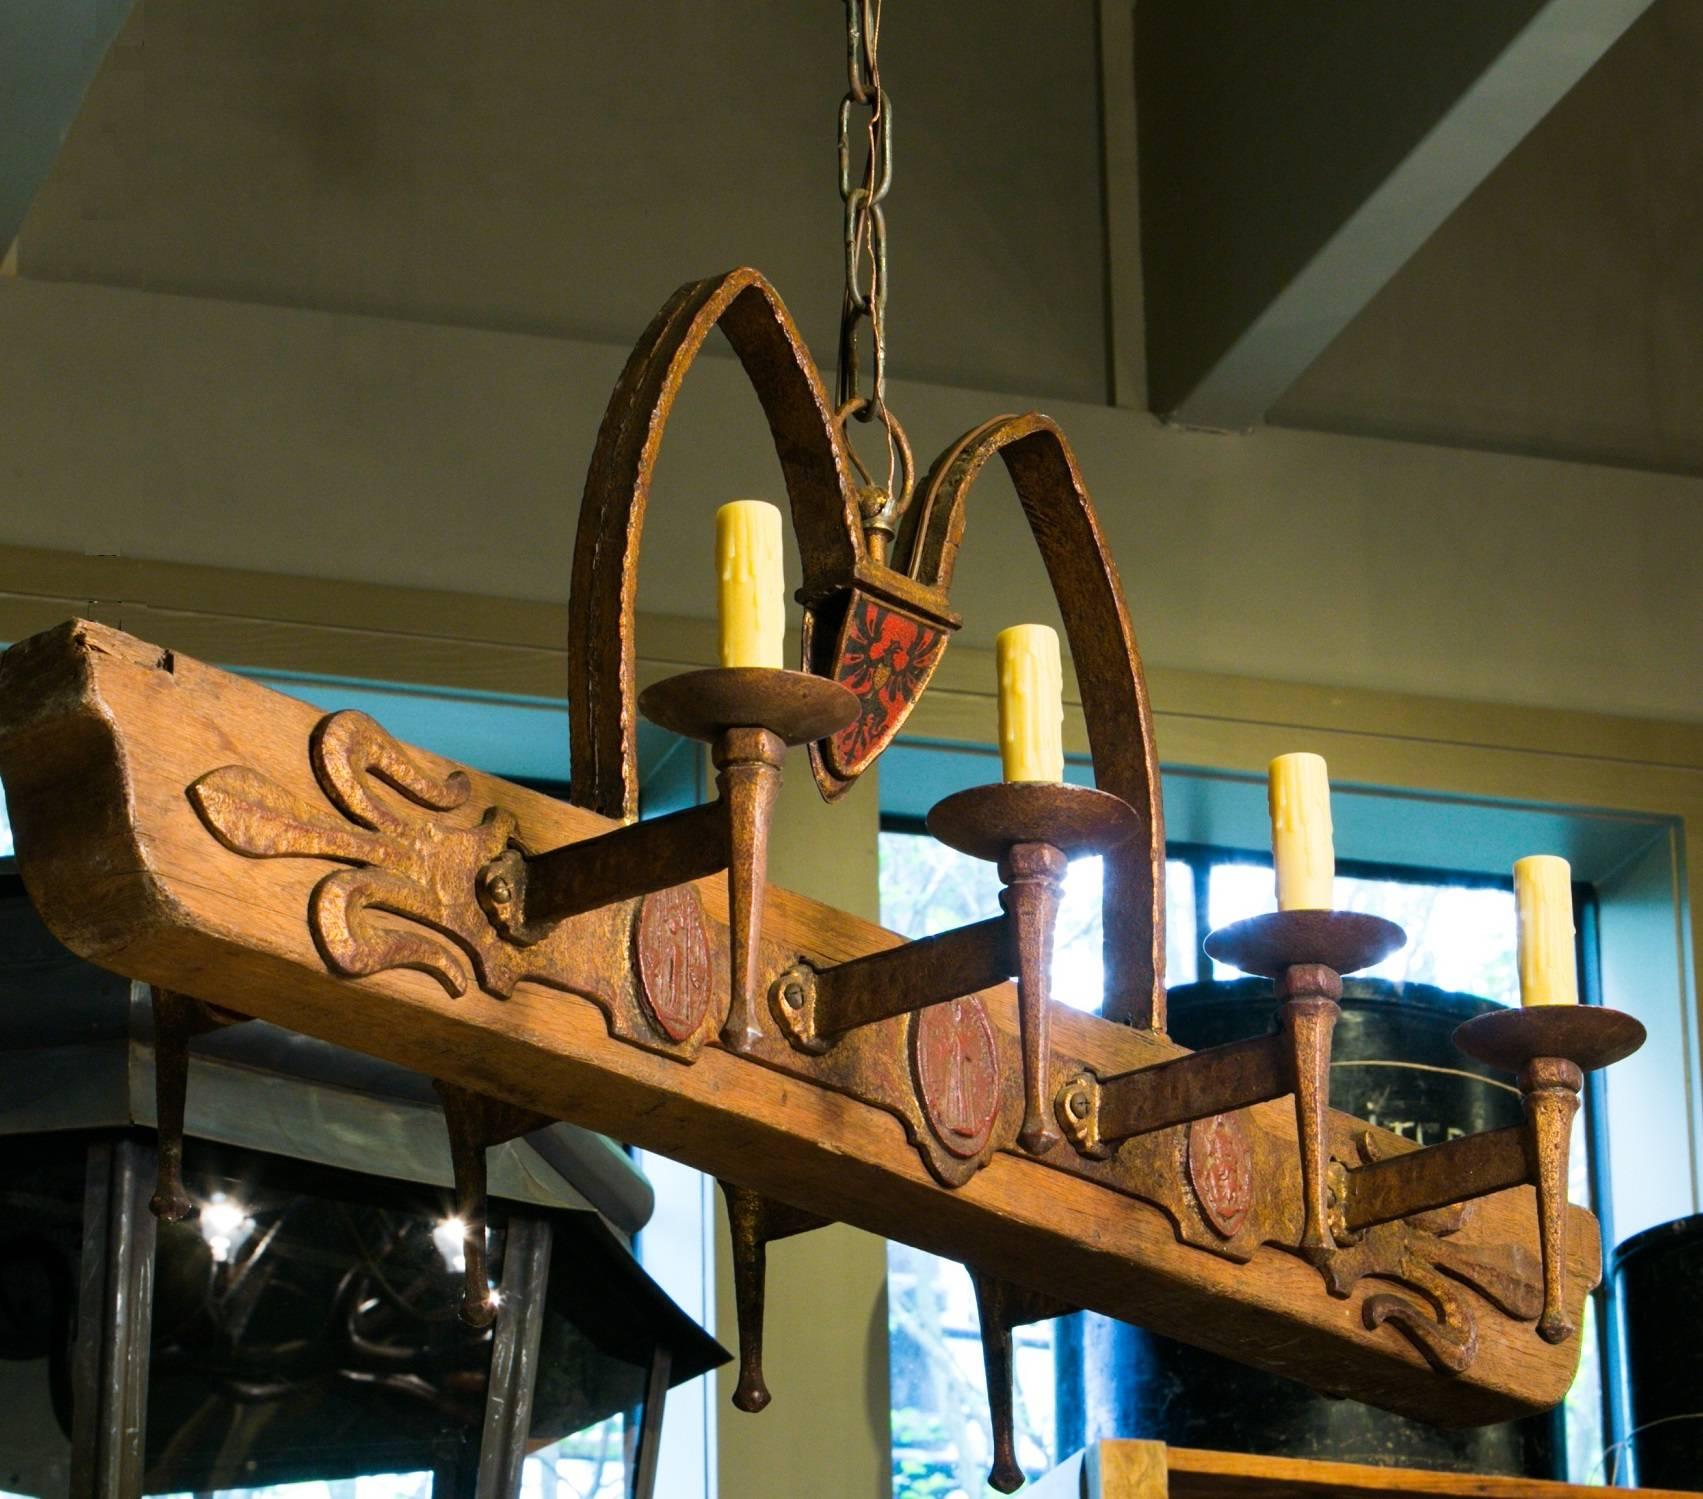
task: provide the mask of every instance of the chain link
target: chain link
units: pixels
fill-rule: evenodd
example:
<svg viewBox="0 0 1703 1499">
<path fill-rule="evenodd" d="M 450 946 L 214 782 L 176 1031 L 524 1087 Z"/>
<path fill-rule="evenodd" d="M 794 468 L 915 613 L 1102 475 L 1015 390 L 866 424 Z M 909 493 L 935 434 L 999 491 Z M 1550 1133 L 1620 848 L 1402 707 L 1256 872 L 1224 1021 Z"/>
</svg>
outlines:
<svg viewBox="0 0 1703 1499">
<path fill-rule="evenodd" d="M 892 103 L 881 83 L 878 52 L 882 0 L 845 0 L 848 50 L 848 89 L 839 106 L 837 152 L 839 193 L 844 206 L 844 289 L 839 334 L 836 387 L 840 413 L 865 422 L 880 421 L 886 438 L 888 459 L 886 487 L 869 495 L 865 519 L 889 533 L 907 496 L 893 493 L 900 458 L 886 401 L 886 313 L 888 286 L 886 223 L 883 204 L 893 180 Z M 861 382 L 861 334 L 864 323 L 869 327 L 870 387 L 866 394 Z M 854 180 L 853 136 L 863 137 L 862 173 Z M 860 126 L 854 126 L 854 110 L 868 111 Z M 867 481 L 868 474 L 853 452 L 852 457 Z"/>
</svg>

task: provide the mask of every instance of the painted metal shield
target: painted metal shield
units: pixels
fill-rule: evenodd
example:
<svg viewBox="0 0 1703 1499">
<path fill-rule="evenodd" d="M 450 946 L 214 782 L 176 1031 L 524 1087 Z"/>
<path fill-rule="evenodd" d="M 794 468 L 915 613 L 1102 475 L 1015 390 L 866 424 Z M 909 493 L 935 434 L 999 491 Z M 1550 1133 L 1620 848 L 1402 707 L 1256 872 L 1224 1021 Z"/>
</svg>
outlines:
<svg viewBox="0 0 1703 1499">
<path fill-rule="evenodd" d="M 859 718 L 825 742 L 824 758 L 832 775 L 847 782 L 858 777 L 891 742 L 926 686 L 943 653 L 947 632 L 899 607 L 875 599 L 855 588 L 839 634 L 831 675 L 860 699 Z"/>
</svg>

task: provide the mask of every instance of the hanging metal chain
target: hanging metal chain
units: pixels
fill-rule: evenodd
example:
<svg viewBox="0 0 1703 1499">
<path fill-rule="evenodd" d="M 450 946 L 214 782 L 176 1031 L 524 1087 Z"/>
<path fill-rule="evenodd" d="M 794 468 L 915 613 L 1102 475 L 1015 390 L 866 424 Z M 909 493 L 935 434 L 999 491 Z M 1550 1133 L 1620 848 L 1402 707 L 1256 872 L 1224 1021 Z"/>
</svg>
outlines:
<svg viewBox="0 0 1703 1499">
<path fill-rule="evenodd" d="M 912 463 L 907 440 L 886 402 L 886 310 L 888 287 L 886 226 L 883 204 L 892 182 L 892 103 L 881 83 L 878 53 L 882 0 L 846 0 L 849 86 L 838 112 L 838 188 L 844 207 L 845 278 L 837 362 L 837 420 L 843 429 L 848 417 L 882 424 L 888 455 L 886 484 L 877 486 L 847 439 L 847 451 L 864 481 L 863 518 L 871 550 L 883 560 L 912 486 Z M 861 383 L 860 336 L 865 322 L 870 330 L 870 387 L 866 394 Z M 863 137 L 865 149 L 861 175 L 853 184 L 853 134 Z M 868 111 L 860 127 L 854 131 L 854 110 Z"/>
</svg>

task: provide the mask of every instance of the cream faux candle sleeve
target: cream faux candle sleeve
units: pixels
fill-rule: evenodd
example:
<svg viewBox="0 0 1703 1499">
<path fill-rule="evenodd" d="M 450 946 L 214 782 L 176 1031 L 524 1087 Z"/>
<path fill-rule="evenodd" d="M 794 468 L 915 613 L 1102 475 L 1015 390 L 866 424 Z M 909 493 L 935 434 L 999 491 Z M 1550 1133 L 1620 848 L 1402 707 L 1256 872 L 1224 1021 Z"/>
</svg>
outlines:
<svg viewBox="0 0 1703 1499">
<path fill-rule="evenodd" d="M 1552 855 L 1534 855 L 1517 860 L 1513 867 L 1517 918 L 1518 960 L 1522 1004 L 1529 1005 L 1578 1003 L 1577 970 L 1575 955 L 1571 873 L 1567 860 Z"/>
<path fill-rule="evenodd" d="M 1006 781 L 1061 782 L 1064 770 L 1062 742 L 1062 665 L 1057 633 L 1047 625 L 1025 624 L 1008 627 L 996 636 L 999 736 L 1003 775 Z"/>
<path fill-rule="evenodd" d="M 776 506 L 759 500 L 735 500 L 719 507 L 716 517 L 716 562 L 721 666 L 781 668 L 783 661 L 785 620 L 781 513 Z"/>
<path fill-rule="evenodd" d="M 1278 906 L 1280 910 L 1327 909 L 1333 908 L 1335 861 L 1328 775 L 1325 759 L 1312 753 L 1293 753 L 1277 757 L 1269 764 L 1268 794 Z"/>
</svg>

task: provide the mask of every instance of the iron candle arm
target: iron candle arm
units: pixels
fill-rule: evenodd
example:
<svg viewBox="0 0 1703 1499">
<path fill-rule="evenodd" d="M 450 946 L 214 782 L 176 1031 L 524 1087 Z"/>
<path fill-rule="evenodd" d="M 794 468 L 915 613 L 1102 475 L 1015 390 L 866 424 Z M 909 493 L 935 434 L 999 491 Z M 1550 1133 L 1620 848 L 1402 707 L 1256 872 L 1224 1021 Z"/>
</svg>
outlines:
<svg viewBox="0 0 1703 1499">
<path fill-rule="evenodd" d="M 771 988 L 771 1007 L 783 1031 L 802 1052 L 823 1054 L 848 1031 L 975 993 L 1015 977 L 1017 981 L 1024 1110 L 1018 1141 L 1029 1153 L 1040 1154 L 1059 1142 L 1048 1113 L 1048 1059 L 1051 957 L 1066 856 L 1048 843 L 1015 844 L 999 858 L 1004 914 L 820 970 L 801 963 L 785 971 Z"/>
<path fill-rule="evenodd" d="M 818 968 L 802 962 L 784 971 L 771 987 L 771 1006 L 782 1029 L 797 1049 L 816 1056 L 827 1052 L 840 1037 L 853 1030 L 975 993 L 1010 979 L 1013 969 L 1010 916 L 1004 914 L 927 937 L 914 939 L 830 967 Z"/>
<path fill-rule="evenodd" d="M 927 825 L 937 839 L 958 851 L 996 864 L 1003 887 L 1000 899 L 1004 914 L 821 970 L 802 963 L 784 972 L 771 988 L 772 1007 L 780 1025 L 799 1049 L 820 1055 L 847 1031 L 968 995 L 1016 977 L 1023 1076 L 1023 1116 L 1017 1140 L 1028 1153 L 1041 1155 L 1060 1141 L 1050 1115 L 1049 1041 L 1050 973 L 1056 920 L 1069 856 L 1114 847 L 1133 835 L 1141 823 L 1132 808 L 1118 797 L 1088 788 L 1059 783 L 1015 782 L 979 786 L 948 797 L 931 810 Z"/>
<path fill-rule="evenodd" d="M 482 908 L 507 939 L 527 946 L 544 938 L 559 922 L 618 901 L 642 897 L 655 891 L 718 873 L 729 865 L 729 807 L 724 795 L 715 800 L 652 819 L 620 826 L 605 833 L 533 855 L 511 848 L 479 870 L 475 890 Z"/>
<path fill-rule="evenodd" d="M 834 734 L 857 718 L 859 700 L 841 684 L 807 672 L 752 667 L 704 669 L 666 678 L 640 695 L 639 709 L 658 726 L 710 744 L 717 773 L 717 801 L 647 822 L 633 824 L 535 856 L 510 849 L 479 871 L 476 888 L 481 904 L 505 938 L 522 944 L 538 941 L 564 918 L 727 870 L 731 991 L 721 1042 L 730 1050 L 747 1054 L 760 1037 L 757 997 L 769 836 L 786 749 Z"/>
<path fill-rule="evenodd" d="M 1410 1218 L 1532 1182 L 1534 1177 L 1530 1142 L 1530 1122 L 1465 1135 L 1430 1146 L 1408 1150 L 1346 1170 L 1339 1192 L 1339 1203 L 1333 1218 L 1347 1234 L 1357 1234 L 1380 1224 Z"/>
<path fill-rule="evenodd" d="M 1206 941 L 1207 954 L 1250 973 L 1272 978 L 1279 1007 L 1279 1034 L 1231 1043 L 1102 1080 L 1085 1073 L 1066 1082 L 1057 1097 L 1056 1115 L 1078 1152 L 1091 1156 L 1109 1156 L 1122 1140 L 1286 1096 L 1294 1098 L 1302 1183 L 1303 1228 L 1298 1248 L 1313 1257 L 1335 1248 L 1328 1210 L 1328 1144 L 1329 1080 L 1334 1027 L 1340 1014 L 1341 974 L 1371 965 L 1401 945 L 1405 936 L 1393 923 L 1357 912 L 1293 911 L 1267 914 L 1214 931 Z"/>
<path fill-rule="evenodd" d="M 1454 1033 L 1457 1046 L 1469 1056 L 1517 1075 L 1525 1116 L 1523 1123 L 1408 1152 L 1348 1171 L 1341 1188 L 1340 1222 L 1350 1233 L 1529 1183 L 1535 1190 L 1544 1288 L 1538 1332 L 1549 1343 L 1565 1342 L 1577 1329 L 1566 1302 L 1566 1251 L 1571 1130 L 1579 1105 L 1584 1073 L 1623 1059 L 1642 1045 L 1646 1031 L 1634 1017 L 1603 1006 L 1551 1005 L 1492 1012 L 1465 1023 Z"/>
<path fill-rule="evenodd" d="M 730 947 L 731 995 L 727 1019 L 720 1034 L 724 1047 L 745 1054 L 760 1038 L 757 997 L 770 828 L 779 789 L 786 743 L 780 736 L 762 727 L 741 727 L 725 730 L 713 744 L 712 758 L 717 770 L 717 788 L 727 808 L 728 863 L 727 876 Z"/>
<path fill-rule="evenodd" d="M 1280 1013 L 1296 1117 L 1302 1175 L 1303 1227 L 1300 1248 L 1311 1255 L 1335 1249 L 1327 1214 L 1329 1084 L 1334 1027 L 1340 1016 L 1341 978 L 1335 970 L 1322 964 L 1293 964 L 1278 981 Z"/>
</svg>

